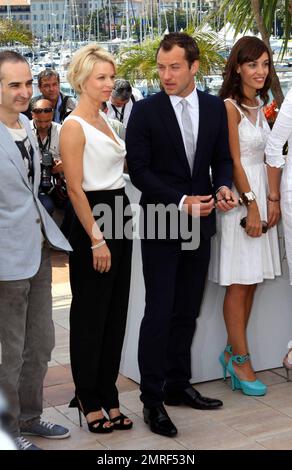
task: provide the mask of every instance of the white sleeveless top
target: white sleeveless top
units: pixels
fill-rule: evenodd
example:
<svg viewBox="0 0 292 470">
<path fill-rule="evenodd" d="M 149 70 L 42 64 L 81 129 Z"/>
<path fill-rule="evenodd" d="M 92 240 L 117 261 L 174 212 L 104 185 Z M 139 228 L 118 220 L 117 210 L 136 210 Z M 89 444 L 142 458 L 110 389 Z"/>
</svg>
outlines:
<svg viewBox="0 0 292 470">
<path fill-rule="evenodd" d="M 238 125 L 238 129 L 240 149 L 240 156 L 241 162 L 244 167 L 260 163 L 264 163 L 264 153 L 267 140 L 270 133 L 270 129 L 263 112 L 262 107 L 259 107 L 257 113 L 257 118 L 255 123 L 252 122 L 239 106 L 236 101 L 228 97 L 224 102 L 228 101 L 232 103 L 234 107 L 238 110 L 241 120 Z"/>
<path fill-rule="evenodd" d="M 120 138 L 109 124 L 104 114 L 100 112 L 102 117 L 110 128 L 116 140 L 115 141 L 80 117 L 75 115 L 69 115 L 64 122 L 70 120 L 75 120 L 81 125 L 85 138 L 85 144 L 83 156 L 83 178 L 82 187 L 84 191 L 94 191 L 119 189 L 125 187 L 125 181 L 123 177 L 124 160 L 126 153 L 124 141 Z"/>
</svg>

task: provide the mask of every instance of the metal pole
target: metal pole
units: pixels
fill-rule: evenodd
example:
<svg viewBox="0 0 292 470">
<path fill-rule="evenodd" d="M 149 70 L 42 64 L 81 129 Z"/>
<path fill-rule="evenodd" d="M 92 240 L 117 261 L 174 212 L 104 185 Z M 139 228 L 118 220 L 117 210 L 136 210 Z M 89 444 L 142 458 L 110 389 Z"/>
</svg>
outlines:
<svg viewBox="0 0 292 470">
<path fill-rule="evenodd" d="M 151 35 L 150 36 L 152 40 L 154 38 L 153 27 L 153 0 L 150 0 L 150 19 L 151 31 Z"/>
<path fill-rule="evenodd" d="M 177 30 L 176 19 L 176 11 L 174 6 L 173 13 L 174 28 L 174 32 L 178 31 Z"/>
<path fill-rule="evenodd" d="M 126 8 L 126 37 L 127 41 L 126 43 L 128 47 L 129 45 L 130 32 L 129 17 L 129 2 L 130 1 L 126 0 L 126 4 L 125 2 Z"/>
<path fill-rule="evenodd" d="M 199 13 L 200 25 L 202 21 L 202 1 L 200 0 L 200 8 Z"/>
<path fill-rule="evenodd" d="M 157 14 L 158 30 L 158 35 L 161 36 L 161 23 L 160 6 L 160 0 L 157 0 Z"/>
<path fill-rule="evenodd" d="M 142 18 L 142 11 L 140 14 L 140 29 L 139 27 L 140 31 L 140 44 L 142 43 L 143 39 L 142 23 L 143 19 Z"/>
<path fill-rule="evenodd" d="M 96 21 L 97 37 L 97 42 L 99 42 L 100 38 L 99 22 L 99 9 L 97 6 L 96 15 Z"/>
<path fill-rule="evenodd" d="M 111 15 L 112 17 L 111 12 L 111 0 L 109 0 L 108 3 L 108 9 L 109 25 L 109 37 L 110 41 L 112 41 L 112 37 L 111 24 L 111 19 L 112 21 Z"/>
</svg>

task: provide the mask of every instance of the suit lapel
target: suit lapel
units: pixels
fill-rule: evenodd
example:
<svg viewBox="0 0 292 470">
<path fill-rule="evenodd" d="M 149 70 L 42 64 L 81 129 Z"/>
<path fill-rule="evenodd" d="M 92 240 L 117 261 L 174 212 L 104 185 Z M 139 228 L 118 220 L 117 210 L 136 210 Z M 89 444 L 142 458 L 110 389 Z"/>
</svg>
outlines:
<svg viewBox="0 0 292 470">
<path fill-rule="evenodd" d="M 210 124 L 210 119 L 208 119 L 208 110 L 204 104 L 204 93 L 198 90 L 197 91 L 198 95 L 199 111 L 199 121 L 198 134 L 196 150 L 195 159 L 194 158 L 193 176 L 197 172 L 199 167 L 200 161 L 203 155 L 203 145 L 205 137 L 205 131 Z"/>
<path fill-rule="evenodd" d="M 161 92 L 160 97 L 161 97 L 160 102 L 159 113 L 164 124 L 167 130 L 176 152 L 180 159 L 183 166 L 189 175 L 191 175 L 189 166 L 186 154 L 183 140 L 178 122 L 173 108 L 170 100 L 166 93 Z"/>
</svg>

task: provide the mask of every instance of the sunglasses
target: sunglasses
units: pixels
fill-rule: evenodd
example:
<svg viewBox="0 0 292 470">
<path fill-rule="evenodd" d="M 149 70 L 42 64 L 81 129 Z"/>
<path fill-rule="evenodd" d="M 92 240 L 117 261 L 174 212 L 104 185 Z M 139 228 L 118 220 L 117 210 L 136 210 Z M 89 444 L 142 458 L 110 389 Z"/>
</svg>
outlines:
<svg viewBox="0 0 292 470">
<path fill-rule="evenodd" d="M 36 114 L 47 113 L 45 114 L 53 112 L 55 110 L 52 108 L 48 107 L 46 108 L 36 108 L 32 109 L 32 112 Z"/>
</svg>

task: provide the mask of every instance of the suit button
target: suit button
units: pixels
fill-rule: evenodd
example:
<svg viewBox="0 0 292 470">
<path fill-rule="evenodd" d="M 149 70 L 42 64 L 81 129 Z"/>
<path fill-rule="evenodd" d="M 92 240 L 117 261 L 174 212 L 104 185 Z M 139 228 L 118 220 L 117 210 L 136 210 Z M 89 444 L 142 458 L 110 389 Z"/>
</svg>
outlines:
<svg viewBox="0 0 292 470">
<path fill-rule="evenodd" d="M 40 218 L 37 218 L 36 220 L 36 224 L 37 222 L 38 224 L 41 223 L 41 222 Z"/>
</svg>

